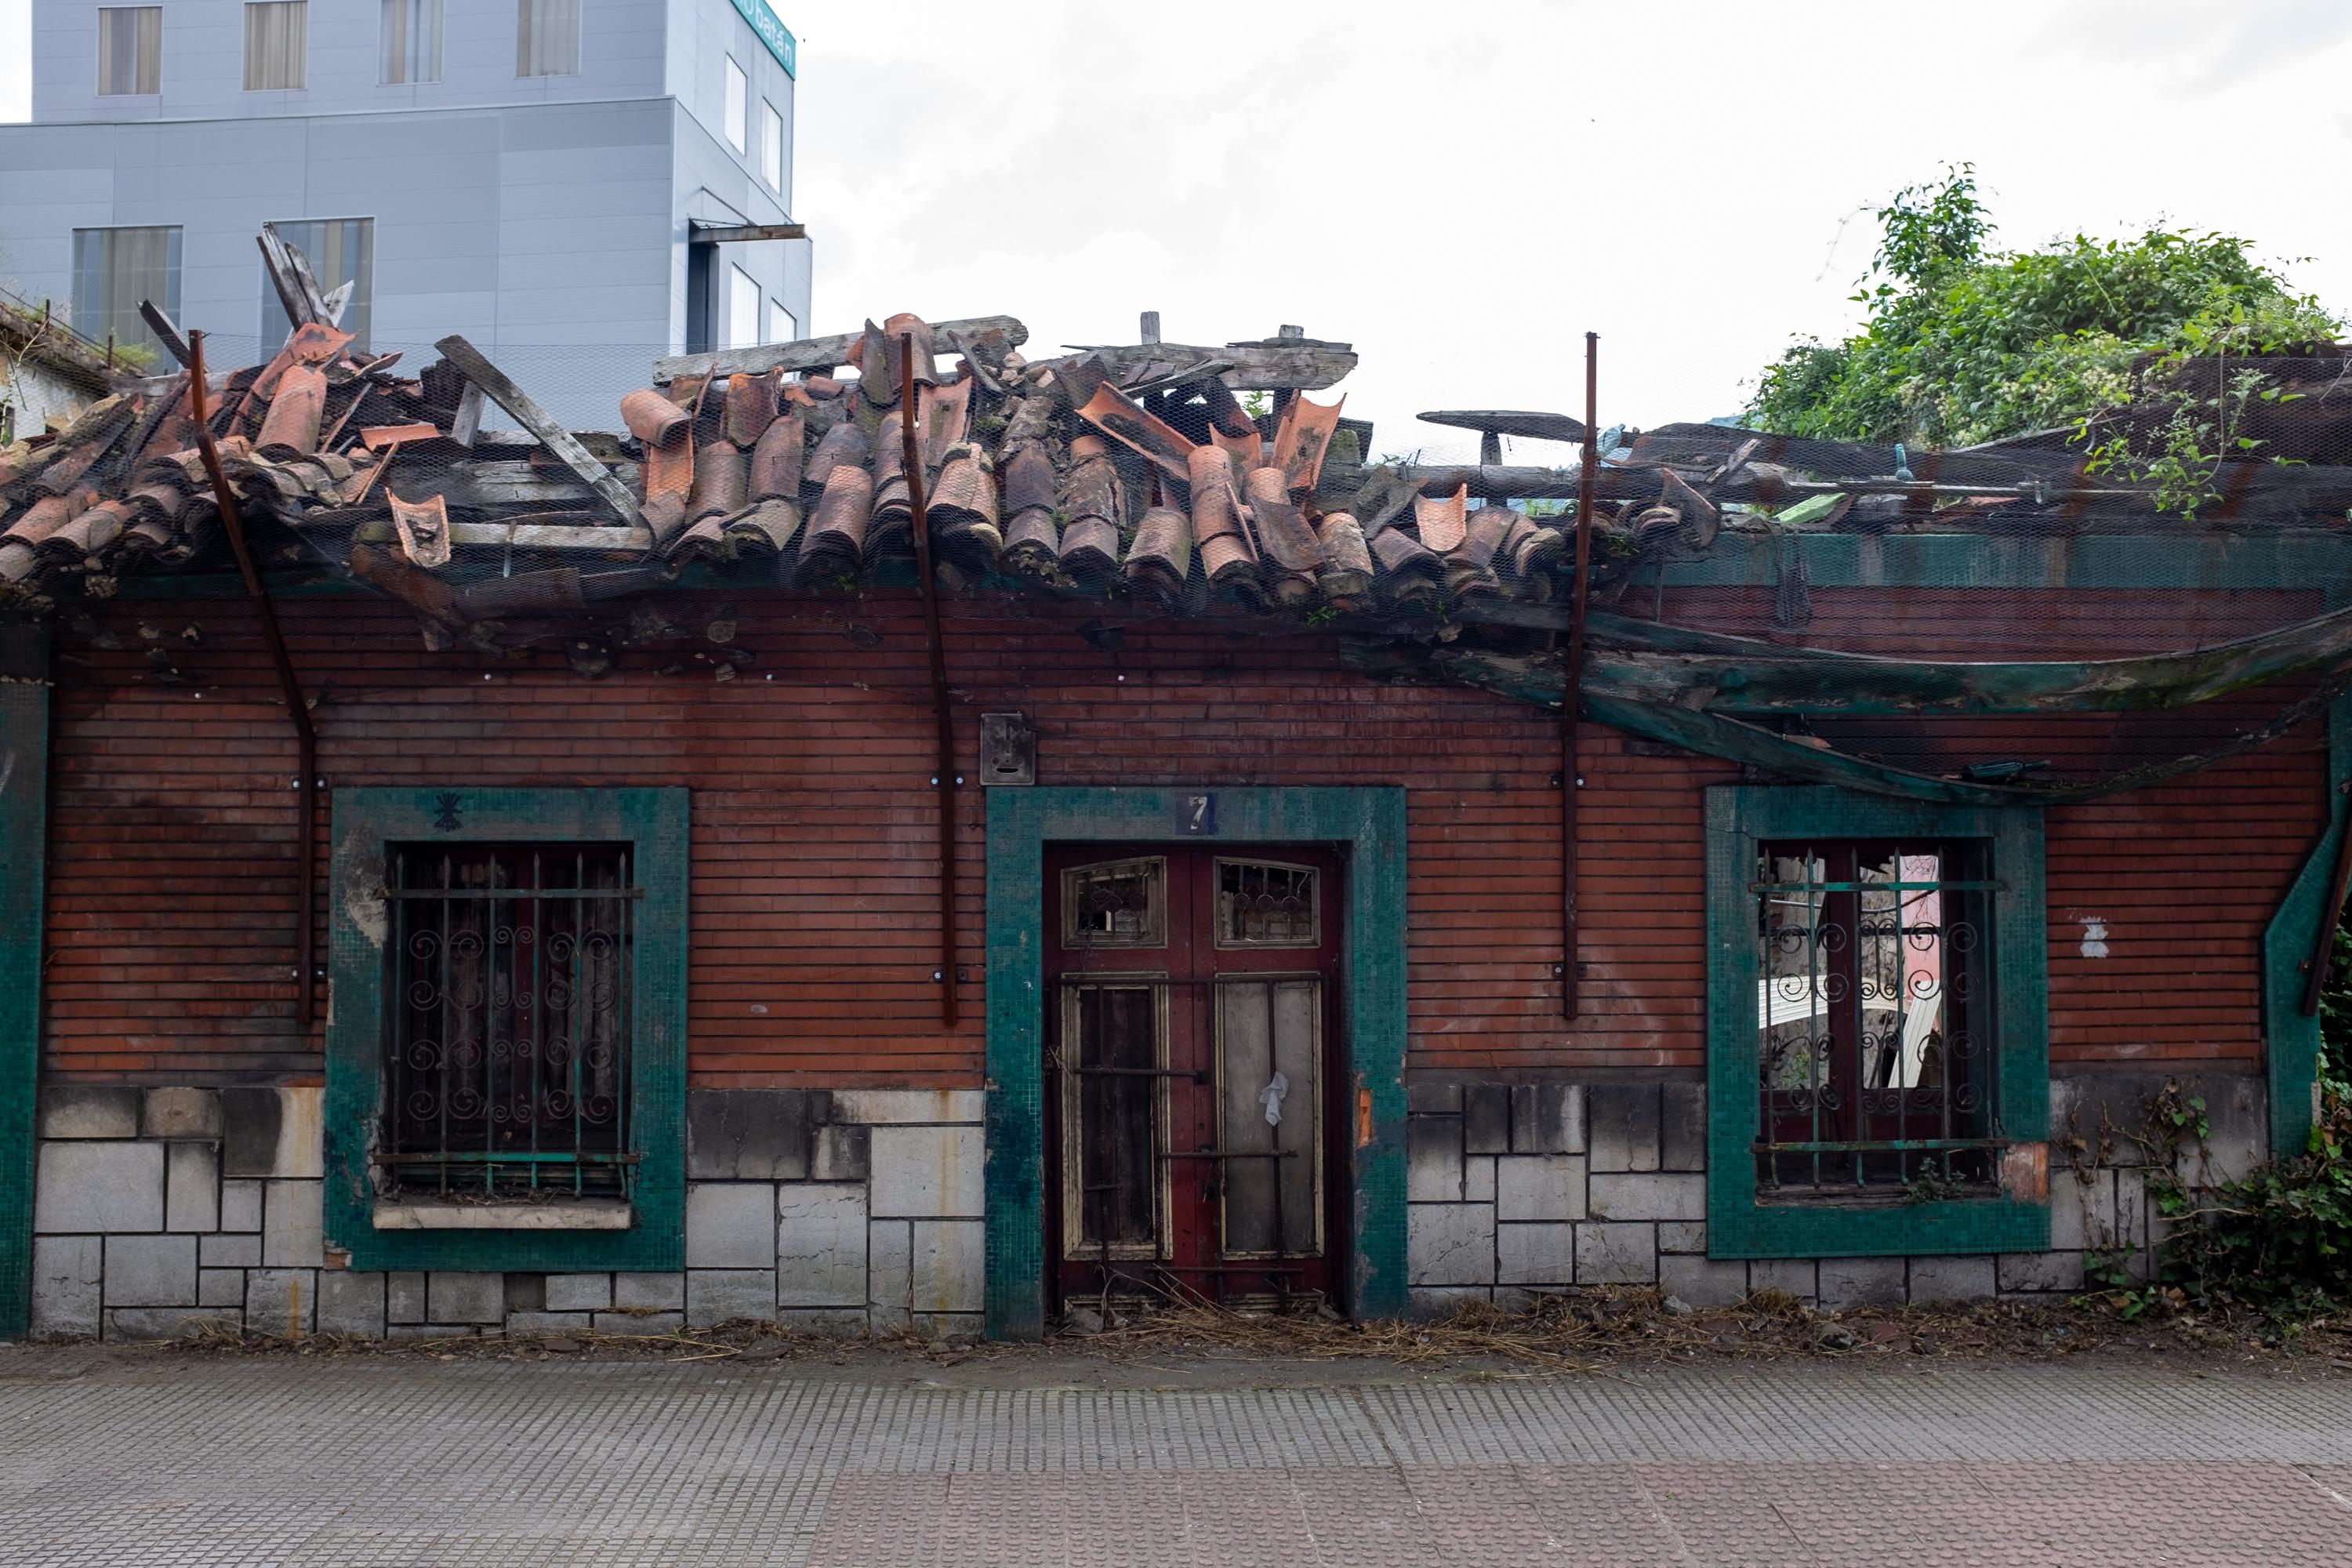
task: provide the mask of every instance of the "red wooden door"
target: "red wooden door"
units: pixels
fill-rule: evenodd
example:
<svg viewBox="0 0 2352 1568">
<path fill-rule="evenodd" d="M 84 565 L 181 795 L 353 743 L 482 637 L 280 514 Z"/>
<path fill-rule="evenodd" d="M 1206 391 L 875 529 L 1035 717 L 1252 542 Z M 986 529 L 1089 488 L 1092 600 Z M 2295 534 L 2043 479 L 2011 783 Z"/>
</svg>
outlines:
<svg viewBox="0 0 2352 1568">
<path fill-rule="evenodd" d="M 1311 1302 L 1335 1294 L 1340 1155 L 1334 1112 L 1346 1058 L 1338 1029 L 1339 857 L 1321 847 L 1186 845 L 1056 847 L 1045 858 L 1047 1251 L 1056 1294 L 1072 1299 L 1147 1290 L 1244 1306 Z"/>
</svg>

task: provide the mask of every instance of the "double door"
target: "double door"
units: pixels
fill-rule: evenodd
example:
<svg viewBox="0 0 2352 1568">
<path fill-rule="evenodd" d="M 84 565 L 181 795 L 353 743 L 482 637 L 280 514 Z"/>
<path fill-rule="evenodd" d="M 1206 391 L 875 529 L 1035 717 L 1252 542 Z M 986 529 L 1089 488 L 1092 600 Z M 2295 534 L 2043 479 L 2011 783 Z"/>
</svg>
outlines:
<svg viewBox="0 0 2352 1568">
<path fill-rule="evenodd" d="M 1057 1291 L 1066 1300 L 1144 1290 L 1243 1306 L 1284 1307 L 1333 1296 L 1339 1167 L 1345 1152 L 1331 1136 L 1336 1089 L 1345 1064 L 1337 1006 L 1339 858 L 1320 846 L 1089 845 L 1048 850 L 1046 885 L 1048 1248 Z"/>
</svg>

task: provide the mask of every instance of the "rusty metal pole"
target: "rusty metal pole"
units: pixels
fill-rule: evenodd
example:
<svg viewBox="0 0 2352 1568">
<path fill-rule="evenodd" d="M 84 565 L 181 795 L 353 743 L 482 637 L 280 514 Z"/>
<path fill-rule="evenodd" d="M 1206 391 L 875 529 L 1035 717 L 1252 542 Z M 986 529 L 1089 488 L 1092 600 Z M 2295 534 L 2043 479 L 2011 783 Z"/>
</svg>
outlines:
<svg viewBox="0 0 2352 1568">
<path fill-rule="evenodd" d="M 955 784 L 952 731 L 940 614 L 924 490 L 924 470 L 918 436 L 914 371 L 915 339 L 912 331 L 901 333 L 899 387 L 902 436 L 902 463 L 908 485 L 919 585 L 927 631 L 936 730 L 936 784 L 939 795 L 939 826 L 941 1017 L 943 1025 L 952 1028 L 959 1022 L 955 968 L 954 854 Z"/>
<path fill-rule="evenodd" d="M 1585 438 L 1580 462 L 1572 598 L 1560 719 L 1563 902 L 1562 907 L 1562 1016 L 1571 1020 L 1580 1015 L 1579 953 L 1580 948 L 1578 837 L 1580 759 L 1577 728 L 1580 703 L 1599 437 L 1597 423 L 1597 332 L 1586 332 Z"/>
<path fill-rule="evenodd" d="M 192 331 L 186 334 L 190 350 L 190 403 L 198 447 L 235 558 L 265 637 L 298 740 L 298 775 L 295 781 L 298 805 L 299 963 L 297 973 L 297 1018 L 306 1032 L 314 1020 L 315 826 L 316 734 L 279 624 L 247 546 L 235 497 L 222 467 L 205 404 L 204 332 Z"/>
</svg>

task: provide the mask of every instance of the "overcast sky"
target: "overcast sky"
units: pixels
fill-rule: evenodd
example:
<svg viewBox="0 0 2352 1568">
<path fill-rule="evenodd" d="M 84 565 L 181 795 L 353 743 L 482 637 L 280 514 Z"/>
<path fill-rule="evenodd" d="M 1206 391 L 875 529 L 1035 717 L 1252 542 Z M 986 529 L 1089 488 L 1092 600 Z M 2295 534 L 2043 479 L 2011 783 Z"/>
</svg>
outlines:
<svg viewBox="0 0 2352 1568">
<path fill-rule="evenodd" d="M 1455 452 L 1453 438 L 1410 417 L 1423 407 L 1578 407 L 1582 331 L 1601 332 L 1603 423 L 1703 418 L 1738 410 L 1745 384 L 1798 332 L 1839 333 L 1854 317 L 1847 298 L 1876 240 L 1867 208 L 1950 161 L 1974 161 L 2004 243 L 2023 247 L 2065 232 L 2121 236 L 2155 222 L 2241 233 L 2336 309 L 2352 309 L 2352 209 L 2341 198 L 2352 135 L 2352 3 L 2339 0 L 1979 0 L 1967 6 L 1808 0 L 1588 5 L 1540 0 L 1144 5 L 1087 0 L 771 0 L 801 40 L 796 209 L 816 238 L 815 331 L 909 308 L 931 318 L 1011 312 L 1030 325 L 1034 345 L 1133 341 L 1139 310 L 1157 308 L 1172 342 L 1269 336 L 1284 321 L 1358 346 L 1349 411 L 1378 419 L 1378 449 Z M 0 0 L 0 119 L 25 117 L 27 0 Z"/>
</svg>

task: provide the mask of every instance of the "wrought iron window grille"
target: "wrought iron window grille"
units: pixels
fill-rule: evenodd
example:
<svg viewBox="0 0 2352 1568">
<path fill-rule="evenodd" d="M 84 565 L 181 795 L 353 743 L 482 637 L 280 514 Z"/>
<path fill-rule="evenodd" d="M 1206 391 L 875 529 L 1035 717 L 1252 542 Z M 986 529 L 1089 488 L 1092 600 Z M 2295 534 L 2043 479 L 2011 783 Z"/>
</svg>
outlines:
<svg viewBox="0 0 2352 1568">
<path fill-rule="evenodd" d="M 383 1113 L 375 1157 L 379 1190 L 399 1195 L 486 1199 L 630 1196 L 640 1159 L 630 1102 L 634 910 L 640 899 L 628 844 L 390 845 L 385 891 L 393 926 L 387 944 Z"/>
<path fill-rule="evenodd" d="M 1996 1053 L 1990 899 L 2006 886 L 1992 877 L 1982 841 L 1827 840 L 1762 843 L 1752 895 L 1760 963 L 1756 1135 L 1752 1145 L 1760 1201 L 1903 1202 L 1996 1192 L 2003 1137 L 1992 1080 Z"/>
</svg>

